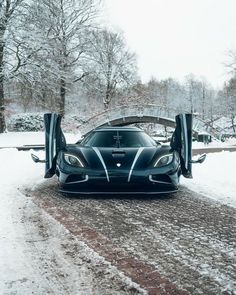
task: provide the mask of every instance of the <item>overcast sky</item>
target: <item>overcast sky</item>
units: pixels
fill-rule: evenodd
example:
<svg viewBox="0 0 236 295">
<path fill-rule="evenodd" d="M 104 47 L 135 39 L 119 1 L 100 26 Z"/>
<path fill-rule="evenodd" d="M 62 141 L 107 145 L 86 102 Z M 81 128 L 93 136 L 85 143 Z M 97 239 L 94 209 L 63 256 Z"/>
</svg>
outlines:
<svg viewBox="0 0 236 295">
<path fill-rule="evenodd" d="M 131 50 L 136 52 L 138 59 L 139 73 L 143 81 L 146 82 L 153 76 L 160 80 L 169 77 L 176 78 L 181 81 L 187 74 L 192 73 L 199 77 L 204 75 L 211 84 L 216 87 L 220 87 L 224 81 L 228 78 L 223 64 L 227 59 L 227 51 L 231 49 L 236 49 L 236 0 L 105 0 L 105 13 L 108 20 L 111 25 L 121 29 L 124 33 L 128 44 Z"/>
</svg>

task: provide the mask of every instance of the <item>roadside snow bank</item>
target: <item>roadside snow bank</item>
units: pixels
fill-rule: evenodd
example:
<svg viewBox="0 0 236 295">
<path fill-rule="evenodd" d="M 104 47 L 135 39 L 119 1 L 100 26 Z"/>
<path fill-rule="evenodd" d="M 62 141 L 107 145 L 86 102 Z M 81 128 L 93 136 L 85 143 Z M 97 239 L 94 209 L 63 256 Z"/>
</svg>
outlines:
<svg viewBox="0 0 236 295">
<path fill-rule="evenodd" d="M 200 148 L 207 149 L 205 148 L 223 147 L 229 147 L 236 146 L 236 138 L 229 138 L 222 142 L 218 140 L 214 140 L 211 142 L 207 144 L 205 144 L 202 142 L 196 142 L 196 141 L 192 143 L 192 147 L 195 148 Z"/>
<path fill-rule="evenodd" d="M 26 185 L 33 186 L 36 181 L 43 178 L 44 168 L 44 164 L 35 164 L 31 158 L 30 153 L 32 152 L 23 152 L 25 151 L 20 152 L 16 149 L 0 149 L 0 161 L 1 165 L 0 174 L 0 184 L 1 182 L 0 191 L 1 195 L 9 191 L 15 191 L 18 187 Z M 43 159 L 45 158 L 44 151 L 37 152 L 33 152 Z"/>
<path fill-rule="evenodd" d="M 208 154 L 204 163 L 200 164 L 193 164 L 193 179 L 181 178 L 181 184 L 182 184 L 190 189 L 203 194 L 208 197 L 212 198 L 230 206 L 236 207 L 236 178 L 235 174 L 236 160 L 236 152 L 230 152 L 222 151 L 224 152 Z"/>
<path fill-rule="evenodd" d="M 45 142 L 45 136 L 44 132 L 9 132 L 1 134 L 0 135 L 0 147 L 17 147 L 25 145 L 29 145 L 44 144 Z M 78 133 L 78 134 L 65 133 L 65 135 L 67 143 L 74 143 L 80 139 L 82 134 Z"/>
<path fill-rule="evenodd" d="M 0 245 L 1 249 L 0 254 L 0 294 L 17 294 L 22 291 L 22 294 L 30 294 L 28 274 L 32 281 L 37 281 L 40 276 L 34 275 L 34 269 L 31 269 L 31 259 L 24 253 L 28 253 L 28 247 L 25 242 L 26 236 L 25 230 L 22 218 L 23 210 L 28 204 L 27 199 L 18 191 L 18 187 L 22 187 L 23 185 L 32 186 L 38 179 L 42 179 L 43 175 L 43 167 L 40 165 L 33 165 L 29 152 L 19 152 L 15 149 L 0 149 L 0 161 L 1 165 L 0 172 L 0 205 L 1 209 L 0 220 Z M 19 286 L 20 282 L 23 287 L 24 284 L 24 288 Z"/>
</svg>

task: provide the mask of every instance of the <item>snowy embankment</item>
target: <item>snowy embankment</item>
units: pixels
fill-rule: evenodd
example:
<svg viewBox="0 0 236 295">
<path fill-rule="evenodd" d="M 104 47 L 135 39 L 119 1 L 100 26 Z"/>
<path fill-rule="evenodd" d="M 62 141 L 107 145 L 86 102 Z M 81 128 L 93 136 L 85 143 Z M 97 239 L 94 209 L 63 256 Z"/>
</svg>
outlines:
<svg viewBox="0 0 236 295">
<path fill-rule="evenodd" d="M 211 198 L 221 202 L 230 206 L 236 207 L 236 183 L 235 178 L 236 156 L 236 152 L 223 151 L 216 153 L 208 153 L 205 162 L 201 164 L 193 164 L 193 179 L 187 179 L 182 177 L 181 184 L 187 187 L 192 190 Z M 196 149 L 200 152 L 201 149 L 222 148 L 236 147 L 236 138 L 229 138 L 224 142 L 218 141 L 214 141 L 206 145 L 206 144 L 199 142 L 193 142 L 193 149 Z"/>
<path fill-rule="evenodd" d="M 193 142 L 192 147 L 193 145 L 193 149 L 199 149 L 216 148 L 232 147 L 236 147 L 236 138 L 229 138 L 224 142 L 219 141 L 221 140 L 214 140 L 208 144 L 204 144 L 203 142 Z"/>
<path fill-rule="evenodd" d="M 44 132 L 10 132 L 6 133 L 0 134 L 0 148 L 5 147 L 17 147 L 25 145 L 40 145 L 45 143 L 45 136 Z M 74 143 L 82 136 L 79 134 L 75 135 L 75 134 L 66 133 L 65 136 L 68 143 Z"/>
<path fill-rule="evenodd" d="M 223 152 L 208 154 L 207 155 L 205 162 L 201 164 L 193 164 L 193 179 L 181 178 L 181 184 L 187 187 L 192 190 L 202 194 L 206 196 L 221 202 L 230 206 L 236 207 L 236 179 L 235 175 L 236 159 L 236 152 L 221 151 Z"/>
<path fill-rule="evenodd" d="M 26 187 L 31 187 L 43 180 L 43 174 L 44 170 L 42 165 L 35 165 L 30 156 L 30 152 L 19 152 L 14 148 L 8 148 L 4 149 L 0 149 L 0 205 L 1 209 L 0 220 L 0 243 L 1 247 L 0 256 L 0 294 L 17 294 L 18 287 L 23 294 L 29 294 L 35 284 L 35 290 L 44 293 L 40 286 L 41 274 L 40 270 L 36 271 L 39 261 L 34 263 L 34 257 L 33 259 L 30 246 L 32 238 L 27 232 L 25 228 L 24 215 L 24 210 L 29 207 L 32 214 L 38 214 L 36 210 L 30 202 L 20 193 L 19 188 Z M 6 133 L 0 135 L 0 147 L 13 146 L 21 146 L 25 144 L 38 144 L 43 143 L 44 138 L 43 133 Z M 39 156 L 44 157 L 44 152 L 38 152 Z M 43 287 L 47 285 L 42 283 Z M 36 240 L 40 239 L 36 236 Z M 38 285 L 35 283 L 38 281 Z"/>
</svg>

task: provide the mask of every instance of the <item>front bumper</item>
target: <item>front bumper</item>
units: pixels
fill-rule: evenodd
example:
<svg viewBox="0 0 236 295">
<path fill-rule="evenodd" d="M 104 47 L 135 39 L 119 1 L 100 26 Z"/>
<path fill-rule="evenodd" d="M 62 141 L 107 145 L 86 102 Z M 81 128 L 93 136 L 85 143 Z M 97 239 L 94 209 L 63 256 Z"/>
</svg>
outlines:
<svg viewBox="0 0 236 295">
<path fill-rule="evenodd" d="M 127 172 L 121 173 L 117 173 L 117 171 L 109 171 L 109 177 L 105 176 L 104 171 L 94 171 L 88 170 L 81 173 L 70 173 L 60 172 L 59 176 L 60 190 L 61 192 L 74 194 L 155 194 L 172 193 L 178 191 L 179 178 L 179 174 L 177 170 L 159 171 L 158 174 L 155 168 L 150 170 L 142 171 L 133 171 L 130 181 Z"/>
</svg>

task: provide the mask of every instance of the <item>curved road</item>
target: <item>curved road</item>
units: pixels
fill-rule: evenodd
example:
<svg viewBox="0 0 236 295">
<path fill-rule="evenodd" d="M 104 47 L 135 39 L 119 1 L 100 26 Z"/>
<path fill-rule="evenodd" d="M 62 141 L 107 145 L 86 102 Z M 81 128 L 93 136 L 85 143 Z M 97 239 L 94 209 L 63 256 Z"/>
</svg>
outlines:
<svg viewBox="0 0 236 295">
<path fill-rule="evenodd" d="M 183 187 L 175 194 L 171 196 L 149 197 L 116 197 L 112 196 L 104 198 L 103 196 L 93 197 L 67 197 L 57 192 L 57 184 L 54 180 L 45 182 L 33 191 L 27 191 L 27 195 L 31 197 L 34 202 L 67 228 L 78 240 L 82 241 L 131 279 L 150 294 L 236 294 L 236 210 L 232 208 L 210 200 Z"/>
</svg>

